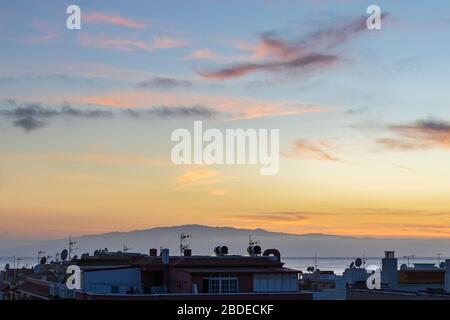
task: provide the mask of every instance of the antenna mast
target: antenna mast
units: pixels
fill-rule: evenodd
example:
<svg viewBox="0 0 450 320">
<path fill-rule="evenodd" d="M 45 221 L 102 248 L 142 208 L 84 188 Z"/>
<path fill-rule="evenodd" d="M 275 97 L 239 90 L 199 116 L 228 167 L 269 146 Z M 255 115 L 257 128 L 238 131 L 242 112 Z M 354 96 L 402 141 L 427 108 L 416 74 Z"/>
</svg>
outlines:
<svg viewBox="0 0 450 320">
<path fill-rule="evenodd" d="M 78 242 L 76 241 L 72 241 L 71 236 L 69 236 L 69 248 L 68 257 L 70 261 L 72 257 L 71 255 L 74 250 L 76 250 L 76 248 L 72 247 Z"/>
<path fill-rule="evenodd" d="M 314 257 L 314 264 L 316 270 L 317 268 L 317 255 L 315 252 Z"/>
<path fill-rule="evenodd" d="M 254 240 L 253 240 L 251 235 L 249 235 L 249 246 L 253 246 L 254 245 L 259 244 L 259 242 Z"/>
<path fill-rule="evenodd" d="M 190 234 L 185 233 L 181 233 L 180 236 L 180 256 L 183 256 L 184 250 L 189 248 L 189 244 L 186 243 L 187 239 L 192 237 L 192 235 Z"/>
</svg>

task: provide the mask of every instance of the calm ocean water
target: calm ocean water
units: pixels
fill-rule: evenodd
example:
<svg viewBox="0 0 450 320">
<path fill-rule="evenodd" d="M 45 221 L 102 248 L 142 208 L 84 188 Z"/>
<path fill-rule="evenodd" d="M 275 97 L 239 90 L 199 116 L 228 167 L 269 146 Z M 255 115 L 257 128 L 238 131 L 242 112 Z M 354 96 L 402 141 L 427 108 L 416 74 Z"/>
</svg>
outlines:
<svg viewBox="0 0 450 320">
<path fill-rule="evenodd" d="M 313 257 L 287 257 L 283 258 L 284 266 L 290 268 L 300 270 L 305 272 L 308 267 L 316 265 L 319 270 L 333 270 L 337 274 L 342 274 L 344 271 L 357 257 L 328 258 L 324 257 L 317 257 L 317 260 Z M 438 265 L 439 261 L 438 257 L 416 257 L 409 259 L 410 266 L 415 263 L 432 263 Z M 381 268 L 381 257 L 364 257 L 364 264 L 366 268 L 371 267 L 375 267 Z M 406 258 L 398 258 L 398 264 L 399 268 L 403 264 L 408 264 L 408 259 Z M 441 263 L 445 258 L 440 257 Z"/>
<path fill-rule="evenodd" d="M 282 259 L 286 267 L 306 271 L 307 268 L 316 264 L 318 269 L 325 270 L 332 270 L 337 274 L 342 274 L 346 267 L 348 267 L 353 260 L 357 257 L 351 258 L 352 257 L 333 258 L 317 257 L 316 263 L 314 257 L 286 257 Z M 37 264 L 37 257 L 16 257 L 16 266 L 23 267 L 31 267 Z M 438 264 L 438 258 L 417 257 L 410 259 L 409 264 L 417 263 L 431 263 Z M 381 257 L 370 257 L 365 259 L 365 267 L 374 266 L 381 267 Z M 14 257 L 0 257 L 0 270 L 4 270 L 5 265 L 8 264 L 12 267 L 14 264 Z M 398 265 L 409 263 L 406 258 L 398 258 Z M 441 257 L 442 262 L 444 258 Z"/>
</svg>

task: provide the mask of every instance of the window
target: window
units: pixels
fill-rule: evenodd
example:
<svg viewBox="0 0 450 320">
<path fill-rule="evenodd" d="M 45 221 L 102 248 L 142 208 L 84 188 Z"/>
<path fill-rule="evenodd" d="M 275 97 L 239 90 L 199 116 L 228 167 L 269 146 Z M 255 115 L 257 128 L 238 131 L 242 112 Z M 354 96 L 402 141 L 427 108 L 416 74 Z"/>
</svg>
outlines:
<svg viewBox="0 0 450 320">
<path fill-rule="evenodd" d="M 212 293 L 220 293 L 221 291 L 220 284 L 220 280 L 218 279 L 210 279 L 209 282 L 209 292 Z"/>
<path fill-rule="evenodd" d="M 114 294 L 118 294 L 119 292 L 119 286 L 117 286 L 113 285 L 112 287 L 111 285 L 111 293 Z"/>
<path fill-rule="evenodd" d="M 220 293 L 224 294 L 231 293 L 238 293 L 238 278 L 230 275 L 226 275 L 219 274 L 221 275 L 210 275 L 209 277 L 203 278 L 203 292 L 208 293 Z"/>
</svg>

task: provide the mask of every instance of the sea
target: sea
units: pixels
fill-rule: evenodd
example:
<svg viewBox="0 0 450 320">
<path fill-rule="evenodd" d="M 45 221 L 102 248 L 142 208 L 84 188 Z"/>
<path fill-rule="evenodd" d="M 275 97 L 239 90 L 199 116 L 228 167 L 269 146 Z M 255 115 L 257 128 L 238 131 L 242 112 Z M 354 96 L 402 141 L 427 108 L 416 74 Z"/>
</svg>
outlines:
<svg viewBox="0 0 450 320">
<path fill-rule="evenodd" d="M 306 273 L 307 267 L 315 267 L 315 269 L 319 269 L 325 271 L 333 271 L 337 274 L 342 274 L 347 267 L 358 257 L 283 257 L 284 267 L 300 270 Z M 38 263 L 38 257 L 0 257 L 0 270 L 4 270 L 7 263 L 11 268 L 14 266 L 21 268 L 22 267 L 30 268 L 34 266 Z M 442 257 L 415 257 L 413 258 L 398 258 L 398 264 L 399 268 L 403 264 L 411 266 L 415 263 L 432 263 L 437 265 L 445 259 Z M 365 267 L 369 269 L 381 268 L 381 257 L 365 257 L 363 259 Z"/>
</svg>

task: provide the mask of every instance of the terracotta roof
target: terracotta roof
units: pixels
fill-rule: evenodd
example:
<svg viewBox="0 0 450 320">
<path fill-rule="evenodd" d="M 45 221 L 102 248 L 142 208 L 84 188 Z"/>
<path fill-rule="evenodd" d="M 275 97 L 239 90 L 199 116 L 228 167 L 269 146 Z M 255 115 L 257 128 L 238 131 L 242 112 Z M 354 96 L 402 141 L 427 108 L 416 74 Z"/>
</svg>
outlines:
<svg viewBox="0 0 450 320">
<path fill-rule="evenodd" d="M 408 284 L 429 283 L 444 283 L 445 271 L 437 269 L 438 270 L 417 270 L 411 269 L 413 270 L 398 270 L 398 282 L 401 284 Z"/>
<path fill-rule="evenodd" d="M 16 289 L 18 291 L 38 298 L 45 299 L 49 299 L 49 283 L 45 281 L 27 278 L 24 283 L 17 286 Z"/>
<path fill-rule="evenodd" d="M 184 268 L 180 270 L 190 273 L 295 273 L 297 274 L 302 272 L 292 269 L 280 267 L 230 267 L 226 268 L 216 267 L 199 267 L 197 268 Z"/>
<path fill-rule="evenodd" d="M 182 267 L 282 267 L 283 263 L 280 262 L 272 257 L 262 256 L 255 257 L 243 256 L 231 256 L 186 256 L 188 257 L 176 256 L 170 257 L 169 262 L 169 266 Z M 162 266 L 161 257 L 145 257 L 134 262 L 133 264 L 145 267 L 146 266 Z"/>
</svg>

